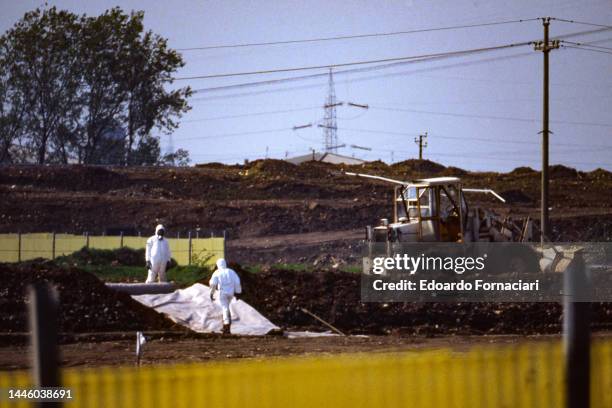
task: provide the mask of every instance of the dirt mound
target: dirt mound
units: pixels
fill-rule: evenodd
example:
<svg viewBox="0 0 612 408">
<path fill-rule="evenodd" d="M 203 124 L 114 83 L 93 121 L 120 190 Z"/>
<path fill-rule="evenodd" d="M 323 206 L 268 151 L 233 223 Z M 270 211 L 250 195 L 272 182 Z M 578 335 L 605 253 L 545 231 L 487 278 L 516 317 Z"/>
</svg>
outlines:
<svg viewBox="0 0 612 408">
<path fill-rule="evenodd" d="M 384 333 L 445 334 L 524 334 L 557 333 L 561 330 L 562 305 L 554 303 L 361 303 L 360 298 L 360 274 L 330 270 L 308 273 L 279 269 L 250 273 L 237 265 L 231 265 L 242 277 L 245 294 L 243 299 L 276 324 L 290 328 L 311 329 L 322 329 L 315 321 L 300 309 L 306 308 L 342 330 L 352 333 L 380 334 Z M 593 304 L 595 327 L 612 328 L 612 304 Z"/>
<path fill-rule="evenodd" d="M 413 177 L 422 177 L 430 175 L 437 175 L 446 169 L 446 167 L 440 164 L 427 160 L 410 159 L 405 161 L 394 163 L 391 167 L 394 173 L 403 174 Z"/>
<path fill-rule="evenodd" d="M 572 179 L 577 178 L 578 174 L 577 170 L 573 168 L 568 167 L 561 165 L 553 165 L 549 167 L 549 174 L 551 178 L 568 179 Z"/>
<path fill-rule="evenodd" d="M 534 175 L 540 173 L 530 167 L 522 166 L 514 169 L 508 174 L 513 175 Z"/>
<path fill-rule="evenodd" d="M 500 195 L 505 199 L 507 203 L 512 204 L 534 204 L 535 200 L 520 190 L 516 190 L 508 190 L 500 192 Z"/>
<path fill-rule="evenodd" d="M 108 288 L 92 274 L 75 268 L 63 269 L 50 262 L 30 262 L 18 265 L 0 264 L 0 329 L 2 333 L 24 332 L 28 330 L 26 296 L 27 285 L 35 282 L 46 281 L 52 284 L 58 291 L 60 300 L 59 315 L 59 332 L 76 333 L 148 330 L 185 330 L 155 311 L 135 301 L 128 294 L 116 292 Z"/>
<path fill-rule="evenodd" d="M 453 174 L 460 176 L 464 185 L 476 188 L 491 188 L 498 192 L 519 190 L 536 201 L 502 205 L 491 196 L 470 193 L 468 204 L 502 212 L 508 209 L 523 216 L 531 213 L 526 207 L 536 205 L 540 192 L 540 182 L 537 171 L 527 168 L 516 168 L 513 173 L 467 173 L 427 161 L 410 160 L 389 166 L 379 161 L 356 166 L 345 166 L 322 163 L 306 163 L 298 166 L 278 160 L 260 160 L 245 166 L 230 166 L 214 165 L 195 168 L 145 167 L 29 166 L 0 166 L 0 232 L 56 232 L 102 234 L 146 234 L 157 223 L 167 224 L 169 234 L 185 236 L 190 229 L 228 231 L 233 239 L 303 232 L 342 230 L 361 228 L 391 215 L 393 186 L 379 181 L 342 175 L 341 169 L 404 180 Z M 609 198 L 612 187 L 612 178 L 606 170 L 599 170 L 589 173 L 578 173 L 579 178 L 554 178 L 550 186 L 550 201 L 555 210 L 551 215 L 570 216 L 588 214 L 594 219 L 610 212 L 612 205 Z M 301 204 L 315 200 L 321 205 L 314 209 Z M 259 175 L 245 174 L 249 168 L 259 169 Z"/>
<path fill-rule="evenodd" d="M 360 173 L 376 174 L 378 175 L 382 174 L 386 174 L 389 172 L 390 166 L 384 162 L 377 160 L 378 161 L 373 161 L 355 165 L 350 165 L 342 166 L 349 171 Z"/>
<path fill-rule="evenodd" d="M 257 160 L 250 163 L 247 168 L 249 176 L 271 177 L 282 176 L 292 176 L 296 175 L 298 166 L 283 160 L 269 159 Z"/>
<path fill-rule="evenodd" d="M 456 167 L 450 166 L 440 172 L 440 176 L 445 176 L 462 177 L 470 173 L 466 172 L 468 171 Z"/>
<path fill-rule="evenodd" d="M 316 162 L 305 162 L 297 165 L 297 176 L 303 179 L 313 178 L 316 179 L 326 178 L 331 176 L 332 172 L 338 172 L 337 166 L 328 163 Z"/>
<path fill-rule="evenodd" d="M 64 166 L 17 166 L 5 173 L 3 178 L 5 183 L 13 183 L 19 185 L 32 185 L 38 188 L 44 188 L 74 191 L 106 191 L 111 188 L 128 187 L 128 180 L 120 174 L 108 168 L 98 166 L 66 165 Z"/>
<path fill-rule="evenodd" d="M 207 169 L 205 168 L 216 169 L 222 169 L 228 167 L 226 164 L 218 162 L 211 162 L 207 163 L 197 164 L 194 166 L 197 168 L 202 168 Z"/>
<path fill-rule="evenodd" d="M 608 180 L 612 179 L 612 172 L 610 172 L 606 170 L 601 168 L 597 168 L 597 169 L 592 171 L 588 173 L 589 177 L 598 180 L 603 180 L 607 179 Z"/>
</svg>

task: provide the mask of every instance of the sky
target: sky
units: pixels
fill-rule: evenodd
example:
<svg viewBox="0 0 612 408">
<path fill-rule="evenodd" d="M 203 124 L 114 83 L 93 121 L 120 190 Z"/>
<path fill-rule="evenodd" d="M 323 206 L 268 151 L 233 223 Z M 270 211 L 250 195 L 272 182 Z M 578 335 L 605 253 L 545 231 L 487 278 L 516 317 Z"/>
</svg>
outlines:
<svg viewBox="0 0 612 408">
<path fill-rule="evenodd" d="M 323 149 L 323 130 L 317 126 L 323 119 L 328 87 L 327 66 L 352 62 L 380 60 L 460 51 L 542 40 L 542 22 L 537 20 L 413 33 L 327 41 L 191 50 L 187 48 L 286 41 L 495 23 L 549 16 L 578 22 L 612 26 L 612 0 L 524 0 L 502 1 L 461 0 L 349 1 L 191 1 L 187 0 L 157 1 L 48 1 L 48 4 L 80 14 L 99 14 L 115 5 L 127 10 L 145 10 L 145 27 L 169 39 L 169 46 L 180 50 L 186 62 L 171 87 L 189 86 L 196 91 L 190 99 L 191 111 L 182 118 L 180 127 L 171 135 L 161 134 L 163 150 L 187 148 L 194 163 L 211 162 L 237 163 L 264 157 L 281 159 Z M 339 154 L 390 163 L 419 157 L 414 138 L 428 132 L 423 157 L 443 164 L 473 170 L 507 171 L 520 166 L 541 167 L 541 154 L 543 54 L 529 45 L 382 67 L 383 63 L 333 68 L 336 98 L 345 104 L 337 108 L 338 140 L 347 147 L 337 149 Z M 574 43 L 592 43 L 588 50 L 564 47 L 550 52 L 550 162 L 587 170 L 601 167 L 612 171 L 612 29 L 555 20 L 550 25 L 550 37 L 588 31 L 592 33 L 563 38 Z M 8 29 L 27 11 L 45 4 L 41 1 L 0 0 L 0 32 Z M 180 79 L 199 76 L 272 70 L 312 66 L 323 67 L 312 70 L 193 79 Z M 316 74 L 324 75 L 285 82 L 218 89 L 213 88 Z M 347 106 L 347 102 L 368 105 L 369 109 Z M 375 66 L 379 68 L 342 73 L 347 70 Z M 293 127 L 309 124 L 313 126 L 296 131 Z M 366 147 L 372 150 L 355 149 L 351 145 Z"/>
</svg>

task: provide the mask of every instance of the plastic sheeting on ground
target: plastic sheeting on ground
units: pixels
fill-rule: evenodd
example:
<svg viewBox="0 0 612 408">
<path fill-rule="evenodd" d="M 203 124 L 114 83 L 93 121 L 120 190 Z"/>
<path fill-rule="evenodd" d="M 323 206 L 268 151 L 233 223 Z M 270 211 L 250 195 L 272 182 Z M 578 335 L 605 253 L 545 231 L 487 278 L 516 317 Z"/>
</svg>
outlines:
<svg viewBox="0 0 612 408">
<path fill-rule="evenodd" d="M 210 287 L 200 284 L 195 284 L 185 289 L 180 289 L 168 294 L 159 294 L 137 295 L 131 296 L 136 300 L 145 305 L 151 307 L 157 311 L 164 314 L 177 323 L 188 327 L 194 331 L 203 333 L 222 332 L 222 309 L 217 301 L 211 302 L 210 297 Z M 263 316 L 244 301 L 234 299 L 230 305 L 230 309 L 232 317 L 231 333 L 239 335 L 264 335 L 279 328 Z"/>
</svg>

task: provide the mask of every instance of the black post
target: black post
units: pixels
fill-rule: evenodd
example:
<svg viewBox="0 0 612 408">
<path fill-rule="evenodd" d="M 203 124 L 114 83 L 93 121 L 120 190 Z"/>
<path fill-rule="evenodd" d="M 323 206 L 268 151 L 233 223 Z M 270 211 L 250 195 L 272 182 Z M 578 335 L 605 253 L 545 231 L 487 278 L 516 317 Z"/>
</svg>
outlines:
<svg viewBox="0 0 612 408">
<path fill-rule="evenodd" d="M 53 232 L 52 237 L 52 259 L 54 260 L 56 256 L 56 234 L 57 233 Z"/>
<path fill-rule="evenodd" d="M 124 244 L 124 236 L 123 231 L 120 231 L 120 248 L 123 248 Z"/>
<path fill-rule="evenodd" d="M 227 258 L 227 254 L 224 252 L 227 251 L 227 244 L 224 242 L 227 241 L 227 235 L 224 229 L 223 231 L 223 258 Z"/>
<path fill-rule="evenodd" d="M 29 287 L 29 315 L 32 345 L 33 365 L 33 373 L 34 385 L 38 387 L 60 387 L 60 375 L 58 366 L 59 356 L 57 344 L 57 319 L 58 301 L 52 288 L 45 282 L 37 282 Z M 58 402 L 38 402 L 38 407 L 59 407 L 62 405 Z"/>
<path fill-rule="evenodd" d="M 566 375 L 566 402 L 568 408 L 590 407 L 590 310 L 589 295 L 591 290 L 582 253 L 576 252 L 573 260 L 564 273 L 564 344 Z"/>
<path fill-rule="evenodd" d="M 22 260 L 21 254 L 22 250 L 22 235 L 20 231 L 18 234 L 18 262 L 21 262 Z"/>
<path fill-rule="evenodd" d="M 191 265 L 192 263 L 192 236 L 191 229 L 188 233 L 188 238 L 189 242 L 188 247 L 188 264 Z"/>
</svg>

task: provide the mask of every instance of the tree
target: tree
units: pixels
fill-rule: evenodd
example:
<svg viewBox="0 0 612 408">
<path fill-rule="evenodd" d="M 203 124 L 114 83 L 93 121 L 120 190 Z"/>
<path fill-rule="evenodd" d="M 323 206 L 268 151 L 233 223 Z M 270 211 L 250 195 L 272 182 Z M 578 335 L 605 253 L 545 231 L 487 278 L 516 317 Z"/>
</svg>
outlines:
<svg viewBox="0 0 612 408">
<path fill-rule="evenodd" d="M 189 152 L 184 149 L 177 149 L 175 152 L 164 155 L 162 160 L 162 164 L 168 166 L 173 166 L 184 167 L 188 166 L 191 161 L 189 156 Z"/>
<path fill-rule="evenodd" d="M 117 6 L 96 17 L 80 16 L 53 8 L 43 10 L 37 9 L 28 13 L 0 38 L 0 161 L 12 160 L 11 152 L 17 140 L 28 160 L 40 163 L 53 162 L 144 164 L 160 163 L 159 142 L 152 132 L 172 132 L 178 125 L 178 119 L 189 109 L 186 98 L 192 93 L 189 87 L 167 90 L 177 69 L 185 65 L 182 58 L 177 52 L 168 48 L 166 39 L 143 29 L 144 12 L 134 12 L 128 15 Z"/>
<path fill-rule="evenodd" d="M 190 109 L 185 99 L 191 95 L 191 91 L 189 87 L 166 91 L 165 84 L 172 83 L 172 73 L 184 65 L 182 58 L 177 52 L 167 47 L 167 40 L 149 31 L 142 36 L 141 41 L 132 43 L 127 63 L 130 68 L 126 77 L 126 81 L 129 97 L 126 109 L 127 125 L 127 149 L 126 164 L 133 164 L 130 156 L 133 145 L 138 138 L 146 137 L 154 127 L 163 132 L 172 132 L 178 125 L 174 118 L 180 118 L 182 114 Z M 140 21 L 144 18 L 142 13 L 132 16 Z"/>
<path fill-rule="evenodd" d="M 22 130 L 27 136 L 25 146 L 30 156 L 39 164 L 45 163 L 47 156 L 50 140 L 58 135 L 58 130 L 62 127 L 69 128 L 73 127 L 79 104 L 79 81 L 77 43 L 79 35 L 79 28 L 76 15 L 51 8 L 43 13 L 38 9 L 27 13 L 3 38 L 6 48 L 5 62 L 3 76 L 8 76 L 6 83 L 13 100 L 23 101 L 23 111 L 20 119 Z"/>
<path fill-rule="evenodd" d="M 9 85 L 9 76 L 7 70 L 0 70 L 0 163 L 11 163 L 15 159 L 14 154 L 15 143 L 17 142 L 21 134 L 22 126 L 22 119 L 25 111 L 24 102 L 20 94 L 15 92 Z M 0 37 L 0 66 L 8 65 L 6 41 Z"/>
</svg>

